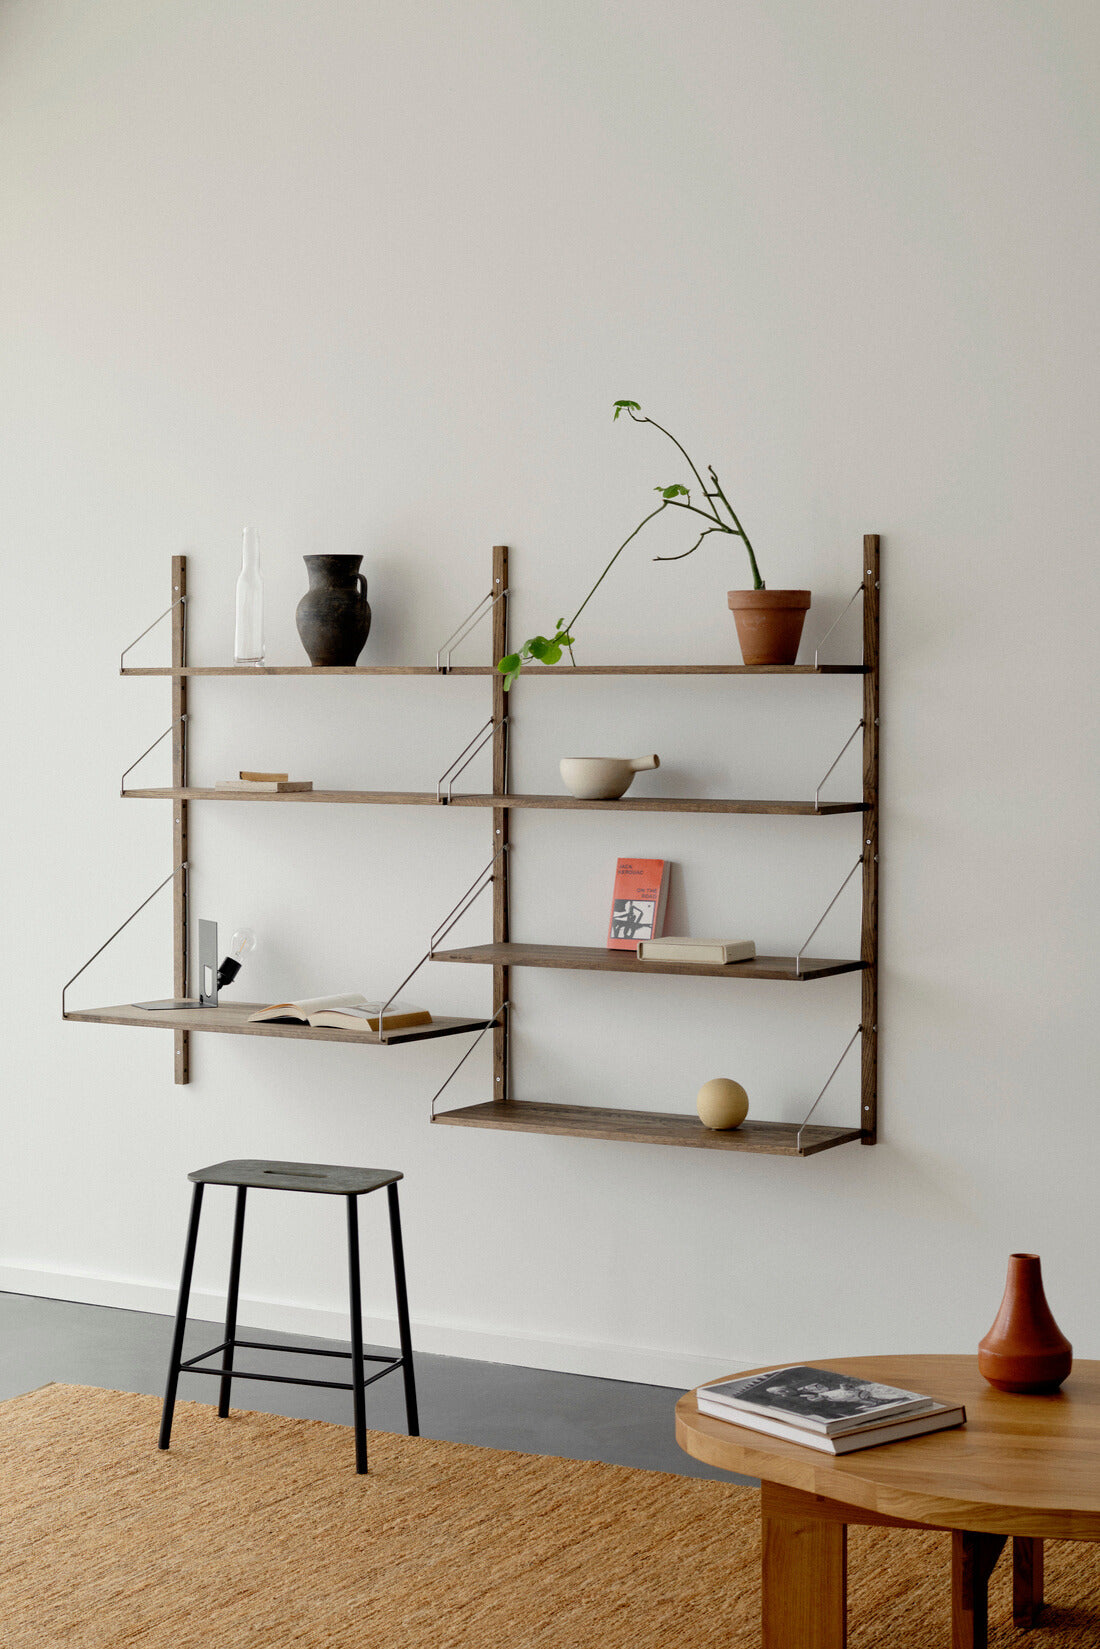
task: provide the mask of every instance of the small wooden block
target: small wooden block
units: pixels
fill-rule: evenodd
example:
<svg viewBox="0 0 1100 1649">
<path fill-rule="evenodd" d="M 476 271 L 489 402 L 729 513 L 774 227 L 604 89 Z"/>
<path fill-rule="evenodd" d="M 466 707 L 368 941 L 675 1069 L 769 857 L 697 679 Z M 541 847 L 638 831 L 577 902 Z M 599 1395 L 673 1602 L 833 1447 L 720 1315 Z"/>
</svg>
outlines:
<svg viewBox="0 0 1100 1649">
<path fill-rule="evenodd" d="M 287 782 L 289 778 L 289 772 L 272 772 L 250 771 L 241 770 L 238 777 L 242 780 L 257 782 Z"/>
</svg>

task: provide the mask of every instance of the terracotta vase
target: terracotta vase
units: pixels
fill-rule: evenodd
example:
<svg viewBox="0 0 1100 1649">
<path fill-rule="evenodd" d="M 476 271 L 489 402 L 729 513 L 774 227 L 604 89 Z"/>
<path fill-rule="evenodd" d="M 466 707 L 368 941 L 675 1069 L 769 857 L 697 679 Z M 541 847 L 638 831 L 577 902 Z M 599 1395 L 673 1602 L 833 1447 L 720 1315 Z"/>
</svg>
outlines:
<svg viewBox="0 0 1100 1649">
<path fill-rule="evenodd" d="M 1049 1309 L 1042 1284 L 1040 1258 L 1036 1254 L 1020 1253 L 1010 1255 L 1004 1295 L 995 1322 L 979 1344 L 978 1367 L 985 1379 L 998 1390 L 1015 1393 L 1055 1392 L 1069 1375 L 1072 1365 L 1072 1346 L 1059 1329 Z"/>
<path fill-rule="evenodd" d="M 754 589 L 727 592 L 728 605 L 733 612 L 744 663 L 748 665 L 792 665 L 796 660 L 806 613 L 811 604 L 811 592 L 802 590 L 785 590 Z"/>
</svg>

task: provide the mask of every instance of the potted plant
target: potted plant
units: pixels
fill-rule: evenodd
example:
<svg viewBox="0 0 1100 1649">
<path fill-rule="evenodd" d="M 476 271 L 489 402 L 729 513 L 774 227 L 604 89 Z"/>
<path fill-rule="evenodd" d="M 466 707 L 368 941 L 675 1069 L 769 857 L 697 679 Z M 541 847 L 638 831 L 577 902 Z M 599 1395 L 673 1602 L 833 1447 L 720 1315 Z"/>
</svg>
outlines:
<svg viewBox="0 0 1100 1649">
<path fill-rule="evenodd" d="M 574 643 L 573 626 L 623 550 L 652 519 L 670 508 L 695 514 L 706 522 L 693 546 L 678 555 L 654 557 L 659 561 L 682 560 L 693 553 L 708 535 L 719 533 L 741 538 L 747 551 L 753 588 L 727 592 L 728 605 L 733 612 L 745 665 L 787 665 L 794 664 L 811 595 L 807 590 L 768 590 L 760 574 L 753 548 L 712 467 L 708 465 L 709 487 L 683 445 L 667 430 L 642 413 L 639 403 L 623 399 L 614 404 L 614 419 L 625 413 L 636 423 L 650 424 L 669 439 L 682 455 L 698 485 L 694 501 L 692 487 L 677 483 L 654 488 L 662 500 L 620 545 L 568 623 L 559 618 L 553 636 L 536 635 L 499 661 L 496 668 L 505 676 L 505 689 L 509 689 L 527 660 L 554 665 Z"/>
</svg>

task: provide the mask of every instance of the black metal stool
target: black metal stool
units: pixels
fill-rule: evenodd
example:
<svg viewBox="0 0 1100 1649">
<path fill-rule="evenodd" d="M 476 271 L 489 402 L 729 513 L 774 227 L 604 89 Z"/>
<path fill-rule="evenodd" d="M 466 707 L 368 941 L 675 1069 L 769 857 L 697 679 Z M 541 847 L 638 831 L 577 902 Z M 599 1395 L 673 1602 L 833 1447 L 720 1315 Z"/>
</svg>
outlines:
<svg viewBox="0 0 1100 1649">
<path fill-rule="evenodd" d="M 419 1435 L 397 1186 L 401 1172 L 321 1164 L 236 1159 L 189 1173 L 194 1188 L 158 1447 L 169 1449 L 178 1378 L 181 1372 L 214 1375 L 221 1380 L 218 1413 L 221 1418 L 229 1414 L 232 1379 L 237 1378 L 351 1390 L 353 1395 L 356 1471 L 361 1474 L 367 1471 L 364 1388 L 400 1366 L 403 1372 L 408 1435 Z M 351 1349 L 348 1353 L 237 1339 L 236 1324 L 247 1188 L 259 1188 L 346 1196 L 347 1208 Z M 223 1342 L 208 1351 L 181 1361 L 204 1188 L 206 1184 L 236 1186 L 237 1194 Z M 386 1186 L 387 1190 L 401 1355 L 392 1357 L 367 1354 L 363 1352 L 357 1198 Z M 237 1371 L 232 1358 L 237 1347 L 350 1358 L 352 1381 L 341 1382 Z M 364 1378 L 364 1361 L 387 1365 L 369 1379 Z M 220 1369 L 195 1366 L 221 1351 Z"/>
</svg>

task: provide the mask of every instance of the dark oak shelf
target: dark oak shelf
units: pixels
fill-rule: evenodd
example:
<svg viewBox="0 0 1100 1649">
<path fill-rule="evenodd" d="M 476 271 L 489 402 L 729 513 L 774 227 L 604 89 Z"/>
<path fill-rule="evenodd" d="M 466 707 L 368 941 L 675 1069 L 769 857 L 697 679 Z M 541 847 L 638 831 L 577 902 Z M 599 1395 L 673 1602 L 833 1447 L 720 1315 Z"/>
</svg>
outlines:
<svg viewBox="0 0 1100 1649">
<path fill-rule="evenodd" d="M 862 971 L 869 965 L 862 961 L 812 958 L 803 957 L 800 974 L 795 972 L 795 957 L 758 956 L 751 961 L 729 964 L 704 964 L 667 961 L 639 961 L 634 953 L 595 947 L 521 944 L 510 942 L 434 951 L 432 960 L 439 961 L 492 964 L 498 966 L 529 966 L 578 970 L 612 971 L 639 974 L 675 974 L 722 978 L 729 980 L 775 980 L 801 983 L 837 974 Z"/>
<path fill-rule="evenodd" d="M 864 812 L 866 807 L 863 801 L 824 803 L 817 806 L 811 801 L 720 798 L 690 798 L 659 796 L 626 796 L 617 800 L 580 799 L 569 795 L 508 794 L 498 795 L 454 794 L 448 805 L 522 809 L 604 810 L 642 813 L 655 812 L 686 812 L 712 814 L 759 814 L 797 816 L 820 816 Z"/>
<path fill-rule="evenodd" d="M 196 676 L 225 677 L 304 676 L 437 676 L 447 674 L 461 676 L 485 676 L 495 673 L 493 666 L 453 666 L 447 671 L 438 670 L 434 665 L 302 666 L 253 666 L 247 665 L 122 667 L 119 675 L 128 676 L 191 677 Z"/>
<path fill-rule="evenodd" d="M 436 1017 L 431 1025 L 411 1027 L 391 1032 L 383 1040 L 377 1033 L 274 1023 L 249 1024 L 246 1019 L 250 1013 L 267 1004 L 240 1002 L 216 1007 L 175 1010 L 144 1010 L 129 1004 L 68 1011 L 63 1016 L 69 1020 L 143 1028 L 166 1028 L 178 1031 L 199 1031 L 299 1039 L 377 1046 L 390 1046 L 406 1042 L 428 1040 L 485 1028 L 489 1021 L 484 1018 Z"/>
<path fill-rule="evenodd" d="M 801 1149 L 796 1145 L 799 1124 L 748 1120 L 735 1130 L 716 1131 L 705 1128 L 697 1118 L 687 1114 L 661 1113 L 536 1102 L 488 1102 L 434 1115 L 433 1122 L 438 1124 L 584 1137 L 614 1141 L 805 1157 L 862 1138 L 859 1130 L 808 1124 L 802 1131 Z"/>
<path fill-rule="evenodd" d="M 172 800 L 262 803 L 347 803 L 367 805 L 440 805 L 436 792 L 370 791 L 344 790 L 318 790 L 277 793 L 264 791 L 244 792 L 195 787 L 173 788 L 124 789 L 121 794 L 124 799 L 168 799 Z"/>
<path fill-rule="evenodd" d="M 628 797 L 617 800 L 589 800 L 557 795 L 485 794 L 463 793 L 441 800 L 435 792 L 343 790 L 322 790 L 283 792 L 260 791 L 248 792 L 196 787 L 177 788 L 163 787 L 122 790 L 124 799 L 168 799 L 172 800 L 295 803 L 343 803 L 373 805 L 444 805 L 465 807 L 627 811 L 632 813 L 671 812 L 797 816 L 823 816 L 866 811 L 864 802 L 824 803 L 817 807 L 811 802 L 783 800 L 747 800 L 720 798 Z"/>
<path fill-rule="evenodd" d="M 430 676 L 493 677 L 498 674 L 494 665 L 470 666 L 452 666 L 444 671 L 433 665 L 313 666 L 264 666 L 226 665 L 207 666 L 121 667 L 120 675 L 173 677 L 204 676 L 244 677 L 281 676 Z M 863 664 L 750 666 L 733 664 L 697 665 L 646 664 L 626 665 L 526 666 L 521 680 L 590 676 L 689 675 L 707 676 L 736 675 L 863 675 L 867 671 Z"/>
</svg>

